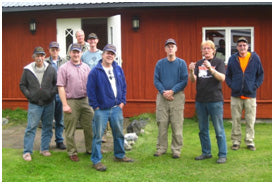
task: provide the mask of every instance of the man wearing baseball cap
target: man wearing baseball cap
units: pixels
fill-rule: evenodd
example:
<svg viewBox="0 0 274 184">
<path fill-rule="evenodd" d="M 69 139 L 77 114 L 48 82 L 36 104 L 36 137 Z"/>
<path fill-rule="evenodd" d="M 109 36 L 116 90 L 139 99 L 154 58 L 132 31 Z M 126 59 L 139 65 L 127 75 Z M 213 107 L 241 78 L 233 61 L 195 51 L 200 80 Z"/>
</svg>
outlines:
<svg viewBox="0 0 274 184">
<path fill-rule="evenodd" d="M 114 146 L 114 161 L 123 162 L 133 162 L 132 159 L 125 156 L 124 142 L 123 127 L 123 114 L 122 110 L 126 102 L 126 82 L 123 70 L 114 60 L 116 55 L 116 47 L 111 44 L 107 44 L 103 50 L 102 59 L 98 63 L 91 71 L 88 77 L 87 88 L 87 92 L 89 101 L 89 105 L 94 109 L 94 116 L 92 124 L 93 130 L 93 139 L 91 160 L 93 163 L 93 167 L 98 171 L 104 171 L 107 169 L 101 162 L 102 156 L 101 152 L 101 148 L 102 136 L 106 128 L 108 119 L 112 130 Z"/>
<path fill-rule="evenodd" d="M 60 99 L 59 94 L 56 94 L 55 101 L 55 109 L 54 113 L 55 125 L 55 137 L 56 147 L 63 150 L 67 148 L 66 147 L 63 142 L 64 142 L 63 134 L 64 126 L 63 116 L 62 103 Z M 59 43 L 55 42 L 57 41 L 51 41 L 49 45 L 49 50 L 50 56 L 44 60 L 47 62 L 52 66 L 55 68 L 56 72 L 62 64 L 63 64 L 67 61 L 65 59 L 60 57 L 59 54 L 60 49 L 59 47 Z"/>
<path fill-rule="evenodd" d="M 180 158 L 181 150 L 183 143 L 183 133 L 182 135 L 183 128 L 184 112 L 185 96 L 183 91 L 187 84 L 188 78 L 188 73 L 186 63 L 183 59 L 176 57 L 177 45 L 175 40 L 171 38 L 166 40 L 164 47 L 167 57 L 159 60 L 156 65 L 154 75 L 154 85 L 158 91 L 156 103 L 156 118 L 158 126 L 158 138 L 156 147 L 157 151 L 155 152 L 154 156 L 158 157 L 166 153 L 168 148 L 168 128 L 170 122 L 172 131 L 172 142 L 171 144 L 172 158 L 176 159 Z"/>
<path fill-rule="evenodd" d="M 88 65 L 82 62 L 80 58 L 82 54 L 81 45 L 73 43 L 71 47 L 70 52 L 70 60 L 61 66 L 58 71 L 57 80 L 57 84 L 60 98 L 62 102 L 64 115 L 65 133 L 67 149 L 68 154 L 70 159 L 75 162 L 79 161 L 77 149 L 74 137 L 75 132 L 78 121 L 82 127 L 84 132 L 86 152 L 87 154 L 91 154 L 92 134 L 91 121 L 93 117 L 93 111 L 90 107 L 88 103 L 86 88 L 87 79 L 90 69 Z"/>
<path fill-rule="evenodd" d="M 255 133 L 254 129 L 256 118 L 256 91 L 261 85 L 263 81 L 264 75 L 263 67 L 259 57 L 255 52 L 249 52 L 248 49 L 249 48 L 248 41 L 245 37 L 240 37 L 237 42 L 237 48 L 238 52 L 232 55 L 229 59 L 226 74 L 225 80 L 227 84 L 231 89 L 231 104 L 232 126 L 231 138 L 232 140 L 232 150 L 237 150 L 240 148 L 241 140 L 241 119 L 243 110 L 245 110 L 246 129 L 245 142 L 248 150 L 255 151 L 256 149 L 254 141 Z"/>
<path fill-rule="evenodd" d="M 28 100 L 28 122 L 24 137 L 24 144 L 23 159 L 26 161 L 31 161 L 32 159 L 31 155 L 33 152 L 33 145 L 37 127 L 40 121 L 42 121 L 42 127 L 41 144 L 40 153 L 44 156 L 50 156 L 49 147 L 52 135 L 52 126 L 54 110 L 54 102 L 55 96 L 57 92 L 56 81 L 56 72 L 54 68 L 46 62 L 44 61 L 45 57 L 45 53 L 43 47 L 37 47 L 34 49 L 33 56 L 34 62 L 31 63 L 24 67 L 24 70 L 20 82 L 20 89 L 24 95 Z"/>
</svg>

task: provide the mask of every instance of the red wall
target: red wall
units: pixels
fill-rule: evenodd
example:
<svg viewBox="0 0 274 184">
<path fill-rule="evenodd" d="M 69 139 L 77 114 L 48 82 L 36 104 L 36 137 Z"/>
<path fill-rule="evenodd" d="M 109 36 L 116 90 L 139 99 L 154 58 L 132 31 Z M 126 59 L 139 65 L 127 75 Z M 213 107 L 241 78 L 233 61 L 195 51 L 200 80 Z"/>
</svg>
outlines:
<svg viewBox="0 0 274 184">
<path fill-rule="evenodd" d="M 22 107 L 27 108 L 26 100 L 20 91 L 19 87 L 19 83 L 22 72 L 24 66 L 30 62 L 33 49 L 39 45 L 47 49 L 49 42 L 56 39 L 56 18 L 91 17 L 106 17 L 118 14 L 122 15 L 122 44 L 123 68 L 125 72 L 128 87 L 127 100 L 128 102 L 124 111 L 124 116 L 131 116 L 146 112 L 155 112 L 155 101 L 157 92 L 153 84 L 153 78 L 154 68 L 158 60 L 166 56 L 163 47 L 165 39 L 172 37 L 176 39 L 178 47 L 177 56 L 184 59 L 187 63 L 201 59 L 200 46 L 202 39 L 202 27 L 213 27 L 253 26 L 255 35 L 255 50 L 261 58 L 265 73 L 265 78 L 263 84 L 258 91 L 257 98 L 257 118 L 272 118 L 272 18 L 272 10 L 270 6 L 244 7 L 206 7 L 150 8 L 112 9 L 105 9 L 84 11 L 52 12 L 14 13 L 3 13 L 3 80 L 2 84 L 3 96 L 3 108 L 11 108 Z M 195 113 L 194 100 L 195 102 L 195 84 L 189 82 L 185 90 L 186 98 L 185 117 L 192 117 Z M 224 110 L 224 118 L 230 118 L 230 90 L 224 82 L 223 87 L 225 101 Z M 31 18 L 38 20 L 37 32 L 34 36 L 29 32 L 28 23 Z M 131 18 L 136 15 L 140 16 L 140 29 L 136 32 L 131 29 Z"/>
</svg>

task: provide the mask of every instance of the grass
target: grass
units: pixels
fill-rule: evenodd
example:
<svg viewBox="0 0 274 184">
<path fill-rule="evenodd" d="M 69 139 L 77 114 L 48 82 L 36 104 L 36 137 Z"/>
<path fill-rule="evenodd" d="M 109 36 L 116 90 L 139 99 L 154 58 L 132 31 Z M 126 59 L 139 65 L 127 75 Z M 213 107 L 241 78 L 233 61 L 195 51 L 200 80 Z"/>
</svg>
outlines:
<svg viewBox="0 0 274 184">
<path fill-rule="evenodd" d="M 113 161 L 113 152 L 105 153 L 103 155 L 102 163 L 106 165 L 108 169 L 106 172 L 99 172 L 92 168 L 92 164 L 89 156 L 84 153 L 79 154 L 80 161 L 76 163 L 71 162 L 68 158 L 66 152 L 52 152 L 52 156 L 47 158 L 40 155 L 38 151 L 34 151 L 32 162 L 25 162 L 22 158 L 22 149 L 13 149 L 3 148 L 2 153 L 2 178 L 3 182 L 80 182 L 272 182 L 272 123 L 261 123 L 255 125 L 256 137 L 255 141 L 257 149 L 256 151 L 250 151 L 245 148 L 244 141 L 242 141 L 241 149 L 237 151 L 233 151 L 229 148 L 231 145 L 230 137 L 231 127 L 231 123 L 224 122 L 228 146 L 228 159 L 226 164 L 216 164 L 218 150 L 214 130 L 211 124 L 210 131 L 213 158 L 201 161 L 195 161 L 194 157 L 201 154 L 201 149 L 198 134 L 198 126 L 197 122 L 191 119 L 185 119 L 183 132 L 184 142 L 181 158 L 172 160 L 170 146 L 167 154 L 160 157 L 153 157 L 156 146 L 158 130 L 155 120 L 155 114 L 144 114 L 130 119 L 150 119 L 145 129 L 145 133 L 141 135 L 131 151 L 127 152 L 127 156 L 135 159 L 135 163 L 118 163 Z M 169 130 L 169 146 L 171 139 L 171 130 Z M 245 125 L 242 125 L 243 133 L 245 132 Z"/>
<path fill-rule="evenodd" d="M 7 118 L 9 121 L 9 123 L 7 124 L 2 126 L 3 129 L 5 129 L 11 126 L 17 125 L 27 122 L 27 113 L 29 113 L 25 110 L 23 110 L 19 108 L 18 108 L 14 110 L 8 109 L 2 110 L 2 116 L 3 118 Z"/>
</svg>

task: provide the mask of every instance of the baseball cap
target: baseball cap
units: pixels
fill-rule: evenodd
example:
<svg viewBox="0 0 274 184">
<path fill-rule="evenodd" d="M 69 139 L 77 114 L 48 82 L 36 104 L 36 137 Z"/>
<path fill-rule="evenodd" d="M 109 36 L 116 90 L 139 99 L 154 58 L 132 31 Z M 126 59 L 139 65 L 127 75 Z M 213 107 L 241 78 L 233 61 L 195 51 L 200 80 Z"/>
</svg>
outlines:
<svg viewBox="0 0 274 184">
<path fill-rule="evenodd" d="M 115 46 L 111 44 L 107 44 L 103 49 L 103 51 L 110 51 L 114 53 L 116 56 L 116 47 Z"/>
<path fill-rule="evenodd" d="M 91 33 L 88 35 L 88 39 L 94 38 L 92 39 L 98 39 L 97 35 L 95 33 Z"/>
<path fill-rule="evenodd" d="M 242 42 L 248 43 L 247 39 L 244 37 L 240 37 L 237 41 L 237 43 Z"/>
<path fill-rule="evenodd" d="M 59 43 L 58 43 L 54 41 L 52 41 L 51 43 L 50 41 L 49 48 L 59 48 Z"/>
<path fill-rule="evenodd" d="M 39 46 L 35 48 L 33 52 L 33 54 L 41 54 L 45 55 L 44 49 L 41 47 Z"/>
<path fill-rule="evenodd" d="M 171 38 L 170 38 L 166 40 L 165 45 L 165 46 L 171 43 L 172 44 L 173 44 L 177 45 L 175 40 Z"/>
<path fill-rule="evenodd" d="M 79 51 L 80 53 L 82 50 L 82 48 L 80 44 L 74 43 L 73 43 L 70 49 L 70 51 L 75 50 Z"/>
</svg>

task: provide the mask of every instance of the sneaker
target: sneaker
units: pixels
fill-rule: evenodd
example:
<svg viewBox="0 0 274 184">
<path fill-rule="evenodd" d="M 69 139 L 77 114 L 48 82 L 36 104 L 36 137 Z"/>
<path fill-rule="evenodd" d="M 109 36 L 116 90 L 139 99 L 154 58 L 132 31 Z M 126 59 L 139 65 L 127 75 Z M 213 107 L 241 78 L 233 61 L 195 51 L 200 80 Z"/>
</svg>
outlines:
<svg viewBox="0 0 274 184">
<path fill-rule="evenodd" d="M 56 147 L 62 150 L 65 150 L 66 148 L 66 147 L 63 142 L 59 142 L 61 143 L 56 143 Z"/>
<path fill-rule="evenodd" d="M 26 161 L 31 161 L 32 159 L 30 153 L 26 153 L 24 154 L 23 155 L 23 159 Z"/>
<path fill-rule="evenodd" d="M 247 148 L 248 149 L 252 151 L 255 151 L 256 150 L 255 146 L 251 145 L 248 145 Z"/>
<path fill-rule="evenodd" d="M 73 155 L 69 156 L 70 160 L 76 162 L 80 161 L 79 160 L 78 156 L 76 155 Z"/>
<path fill-rule="evenodd" d="M 172 157 L 173 158 L 175 159 L 180 158 L 180 154 L 173 154 Z"/>
<path fill-rule="evenodd" d="M 233 150 L 238 150 L 240 147 L 240 145 L 234 144 L 233 145 L 231 148 Z"/>
<path fill-rule="evenodd" d="M 165 152 L 161 152 L 157 151 L 157 152 L 153 154 L 155 155 L 153 156 L 158 157 L 162 155 L 166 153 Z"/>
<path fill-rule="evenodd" d="M 96 164 L 93 164 L 93 167 L 98 171 L 106 171 L 107 168 L 100 162 Z"/>
<path fill-rule="evenodd" d="M 114 161 L 123 162 L 134 162 L 134 160 L 130 158 L 126 157 L 122 158 L 118 158 L 116 157 L 115 156 Z"/>
<path fill-rule="evenodd" d="M 195 157 L 195 160 L 202 160 L 212 158 L 212 155 L 202 155 L 204 154 L 201 155 L 197 157 Z"/>
<path fill-rule="evenodd" d="M 220 157 L 220 159 L 219 157 L 217 161 L 216 161 L 218 164 L 222 164 L 226 162 L 227 158 L 225 157 Z"/>
<path fill-rule="evenodd" d="M 40 155 L 41 153 L 42 155 L 47 157 L 52 155 L 51 154 L 48 150 L 47 150 L 43 150 L 45 151 L 40 151 Z"/>
</svg>

